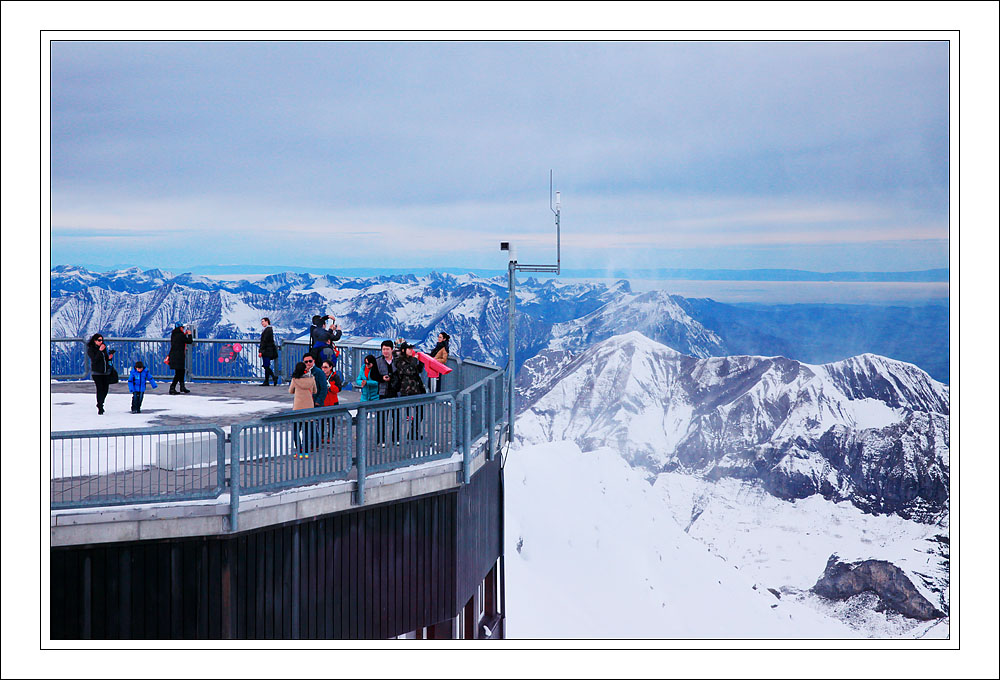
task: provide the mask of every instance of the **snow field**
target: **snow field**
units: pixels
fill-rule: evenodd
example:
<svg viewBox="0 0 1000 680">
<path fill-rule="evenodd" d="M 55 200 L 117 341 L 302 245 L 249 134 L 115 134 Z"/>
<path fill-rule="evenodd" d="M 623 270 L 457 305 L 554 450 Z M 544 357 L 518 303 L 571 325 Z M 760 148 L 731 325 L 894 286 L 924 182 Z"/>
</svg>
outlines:
<svg viewBox="0 0 1000 680">
<path fill-rule="evenodd" d="M 511 450 L 505 467 L 507 596 L 509 609 L 508 632 L 513 638 L 836 638 L 858 636 L 848 627 L 799 603 L 777 599 L 738 570 L 709 551 L 673 522 L 659 493 L 655 492 L 641 471 L 631 468 L 615 450 L 603 449 L 585 454 L 572 442 L 557 442 Z"/>
<path fill-rule="evenodd" d="M 739 565 L 740 572 L 761 587 L 774 589 L 830 616 L 845 616 L 865 638 L 915 637 L 933 627 L 936 634 L 947 636 L 948 621 L 924 623 L 858 606 L 850 602 L 836 604 L 807 592 L 823 574 L 828 558 L 835 553 L 845 562 L 873 559 L 888 560 L 903 570 L 921 594 L 941 609 L 948 603 L 948 565 L 933 553 L 935 535 L 947 534 L 948 527 L 921 524 L 893 515 L 867 515 L 848 502 L 833 503 L 816 496 L 789 502 L 770 495 L 756 483 L 727 479 L 711 482 L 680 473 L 660 473 L 653 487 L 665 510 L 680 527 L 688 527 L 688 534 L 731 563 Z"/>
</svg>

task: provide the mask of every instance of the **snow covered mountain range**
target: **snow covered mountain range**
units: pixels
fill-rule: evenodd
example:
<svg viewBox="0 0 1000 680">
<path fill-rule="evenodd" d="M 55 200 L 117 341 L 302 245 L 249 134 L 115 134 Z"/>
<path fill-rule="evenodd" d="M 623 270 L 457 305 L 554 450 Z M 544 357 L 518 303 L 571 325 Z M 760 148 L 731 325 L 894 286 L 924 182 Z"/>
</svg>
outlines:
<svg viewBox="0 0 1000 680">
<path fill-rule="evenodd" d="M 517 434 L 529 443 L 572 439 L 585 451 L 600 446 L 616 447 L 629 462 L 654 474 L 677 470 L 712 478 L 758 479 L 772 494 L 788 500 L 818 494 L 833 501 L 848 500 L 863 510 L 931 521 L 947 513 L 949 480 L 949 389 L 915 366 L 869 354 L 819 366 L 782 358 L 741 356 L 698 358 L 680 353 L 635 331 L 599 343 L 582 352 L 541 353 L 526 363 L 518 377 L 523 396 Z"/>
<path fill-rule="evenodd" d="M 287 272 L 248 280 L 220 280 L 209 277 L 135 268 L 102 273 L 62 264 L 51 269 L 51 332 L 53 337 L 82 337 L 98 331 L 117 336 L 166 337 L 177 320 L 195 324 L 200 337 L 250 338 L 259 335 L 259 318 L 268 315 L 278 336 L 290 340 L 306 333 L 313 313 L 334 313 L 347 335 L 397 337 L 432 346 L 440 329 L 451 333 L 453 354 L 465 358 L 503 364 L 507 354 L 506 277 L 485 278 L 471 274 L 394 275 L 357 278 Z M 863 353 L 874 353 L 917 364 L 939 380 L 948 380 L 948 323 L 946 307 L 913 308 L 820 305 L 738 306 L 676 296 L 662 291 L 633 292 L 626 280 L 610 284 L 529 279 L 518 281 L 518 366 L 542 350 L 580 350 L 615 335 L 634 330 L 683 353 L 702 358 L 735 354 L 780 355 L 810 363 L 824 363 Z M 900 333 L 899 328 L 912 328 L 914 333 Z"/>
<path fill-rule="evenodd" d="M 356 279 L 287 273 L 268 276 L 258 281 L 220 281 L 188 274 L 174 276 L 155 269 L 143 272 L 137 268 L 99 275 L 77 267 L 59 266 L 52 269 L 51 328 L 52 337 L 81 337 L 99 331 L 109 335 L 136 337 L 166 337 L 177 321 L 194 324 L 200 337 L 257 337 L 260 317 L 269 316 L 279 338 L 294 339 L 306 333 L 314 313 L 331 313 L 349 336 L 403 337 L 420 345 L 433 346 L 440 329 L 452 335 L 452 352 L 467 359 L 503 363 L 507 353 L 507 288 L 505 278 L 486 279 L 472 275 L 431 274 L 420 278 L 410 275 Z M 628 284 L 566 284 L 553 281 L 542 283 L 532 279 L 521 283 L 518 302 L 519 351 L 532 354 L 547 342 L 552 324 L 597 310 L 623 291 L 628 292 Z"/>
</svg>

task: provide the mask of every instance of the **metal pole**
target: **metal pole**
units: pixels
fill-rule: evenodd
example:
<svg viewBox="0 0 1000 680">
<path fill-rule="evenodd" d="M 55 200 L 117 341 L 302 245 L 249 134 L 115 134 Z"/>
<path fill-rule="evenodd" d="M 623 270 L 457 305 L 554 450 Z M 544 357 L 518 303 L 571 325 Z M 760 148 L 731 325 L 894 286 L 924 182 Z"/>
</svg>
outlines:
<svg viewBox="0 0 1000 680">
<path fill-rule="evenodd" d="M 508 306 L 509 332 L 508 365 L 508 441 L 512 443 L 514 436 L 514 423 L 515 403 L 514 399 L 515 363 L 515 305 L 516 261 L 510 261 L 508 265 L 508 291 L 509 295 Z"/>
<path fill-rule="evenodd" d="M 463 450 L 463 479 L 465 484 L 469 484 L 471 480 L 471 417 L 471 393 L 466 392 L 462 396 L 462 406 Z"/>
<path fill-rule="evenodd" d="M 238 532 L 239 501 L 240 491 L 240 448 L 239 443 L 242 427 L 238 424 L 234 424 L 231 429 L 230 462 L 230 532 Z M 225 467 L 224 442 L 222 442 L 222 451 L 218 465 L 223 468 Z"/>
<path fill-rule="evenodd" d="M 368 412 L 365 408 L 359 407 L 356 414 L 355 437 L 355 452 L 357 472 L 357 505 L 364 505 L 365 501 L 365 480 L 367 473 L 367 469 L 365 454 L 367 443 L 366 439 L 367 431 L 367 416 Z M 386 416 L 388 419 L 388 412 Z"/>
</svg>

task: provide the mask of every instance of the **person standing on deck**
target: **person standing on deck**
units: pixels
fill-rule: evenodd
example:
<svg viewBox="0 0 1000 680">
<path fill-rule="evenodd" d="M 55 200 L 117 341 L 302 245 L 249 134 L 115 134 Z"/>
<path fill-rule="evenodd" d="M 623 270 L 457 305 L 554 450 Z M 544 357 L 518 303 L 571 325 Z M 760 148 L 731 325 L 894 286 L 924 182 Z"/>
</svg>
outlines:
<svg viewBox="0 0 1000 680">
<path fill-rule="evenodd" d="M 444 331 L 438 333 L 438 341 L 434 348 L 428 353 L 430 357 L 443 364 L 447 363 L 449 352 L 450 335 Z M 436 393 L 441 391 L 441 375 L 428 367 L 427 371 L 429 387 L 429 392 Z"/>
<path fill-rule="evenodd" d="M 273 380 L 273 385 L 277 386 L 279 383 L 279 378 L 271 368 L 271 361 L 278 359 L 278 349 L 274 339 L 273 329 L 270 324 L 270 320 L 267 316 L 261 319 L 261 325 L 263 329 L 260 336 L 260 350 L 258 354 L 262 358 L 265 375 L 262 386 L 269 386 L 271 377 Z"/>
<path fill-rule="evenodd" d="M 395 385 L 393 375 L 395 371 L 393 350 L 394 346 L 392 341 L 387 339 L 381 342 L 381 355 L 376 358 L 376 367 L 381 381 L 378 387 L 378 400 L 390 399 L 396 396 Z M 379 410 L 377 414 L 377 437 L 379 445 L 385 445 L 386 423 L 386 418 L 392 418 L 393 441 L 398 442 L 399 438 L 399 427 L 398 418 L 394 418 L 386 410 Z"/>
<path fill-rule="evenodd" d="M 104 415 L 104 403 L 109 390 L 109 382 L 112 369 L 112 362 L 114 351 L 107 348 L 104 342 L 103 334 L 95 333 L 89 340 L 87 344 L 87 355 L 90 361 L 90 371 L 92 379 L 95 384 L 98 415 Z"/>
<path fill-rule="evenodd" d="M 288 392 L 294 395 L 293 402 L 293 410 L 302 410 L 314 407 L 314 398 L 317 388 L 316 382 L 304 361 L 297 363 L 289 383 Z M 296 459 L 308 457 L 309 452 L 302 440 L 302 435 L 305 434 L 305 439 L 309 439 L 307 424 L 296 421 L 293 425 L 293 435 L 296 451 L 292 457 Z M 314 360 L 308 355 L 310 363 Z"/>
<path fill-rule="evenodd" d="M 342 330 L 335 322 L 335 318 L 331 315 L 315 315 L 312 319 L 312 325 L 310 329 L 310 351 L 318 363 L 329 358 L 335 367 L 338 353 L 333 344 L 342 337 Z M 326 328 L 327 321 L 331 324 L 330 328 Z"/>
<path fill-rule="evenodd" d="M 170 349 L 167 361 L 170 368 L 174 370 L 174 376 L 168 393 L 172 395 L 191 392 L 185 386 L 184 380 L 185 372 L 185 357 L 187 346 L 193 343 L 192 331 L 182 323 L 178 323 L 170 335 Z M 179 383 L 179 393 L 177 388 Z"/>
<path fill-rule="evenodd" d="M 147 385 L 154 389 L 158 386 L 150 373 L 145 367 L 142 361 L 136 361 L 128 379 L 128 388 L 132 395 L 131 413 L 136 414 L 141 413 L 141 407 Z"/>
</svg>

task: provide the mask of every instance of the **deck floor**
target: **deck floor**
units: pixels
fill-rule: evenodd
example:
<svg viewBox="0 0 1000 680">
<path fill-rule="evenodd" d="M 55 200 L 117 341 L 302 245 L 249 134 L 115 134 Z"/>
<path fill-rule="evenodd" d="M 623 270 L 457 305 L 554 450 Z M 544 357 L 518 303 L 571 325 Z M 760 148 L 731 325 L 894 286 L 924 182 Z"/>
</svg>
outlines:
<svg viewBox="0 0 1000 680">
<path fill-rule="evenodd" d="M 158 415 L 149 423 L 150 426 L 161 427 L 183 425 L 216 425 L 224 427 L 258 417 L 282 413 L 292 409 L 292 395 L 288 394 L 287 382 L 277 386 L 262 387 L 259 383 L 187 383 L 187 387 L 191 390 L 191 394 L 180 394 L 170 397 L 182 404 L 184 399 L 193 396 L 209 397 L 221 401 L 276 401 L 285 402 L 287 407 L 255 412 L 251 419 L 245 414 L 221 414 L 209 417 L 178 415 L 175 411 L 168 414 Z M 53 394 L 95 394 L 95 384 L 91 381 L 51 383 L 49 391 Z M 352 404 L 359 402 L 360 394 L 357 390 L 340 391 L 339 398 L 341 404 Z M 109 387 L 109 395 L 129 395 L 125 380 Z M 142 412 L 151 415 L 156 414 L 156 409 L 144 408 Z M 162 387 L 169 387 L 169 381 L 164 381 Z"/>
</svg>

